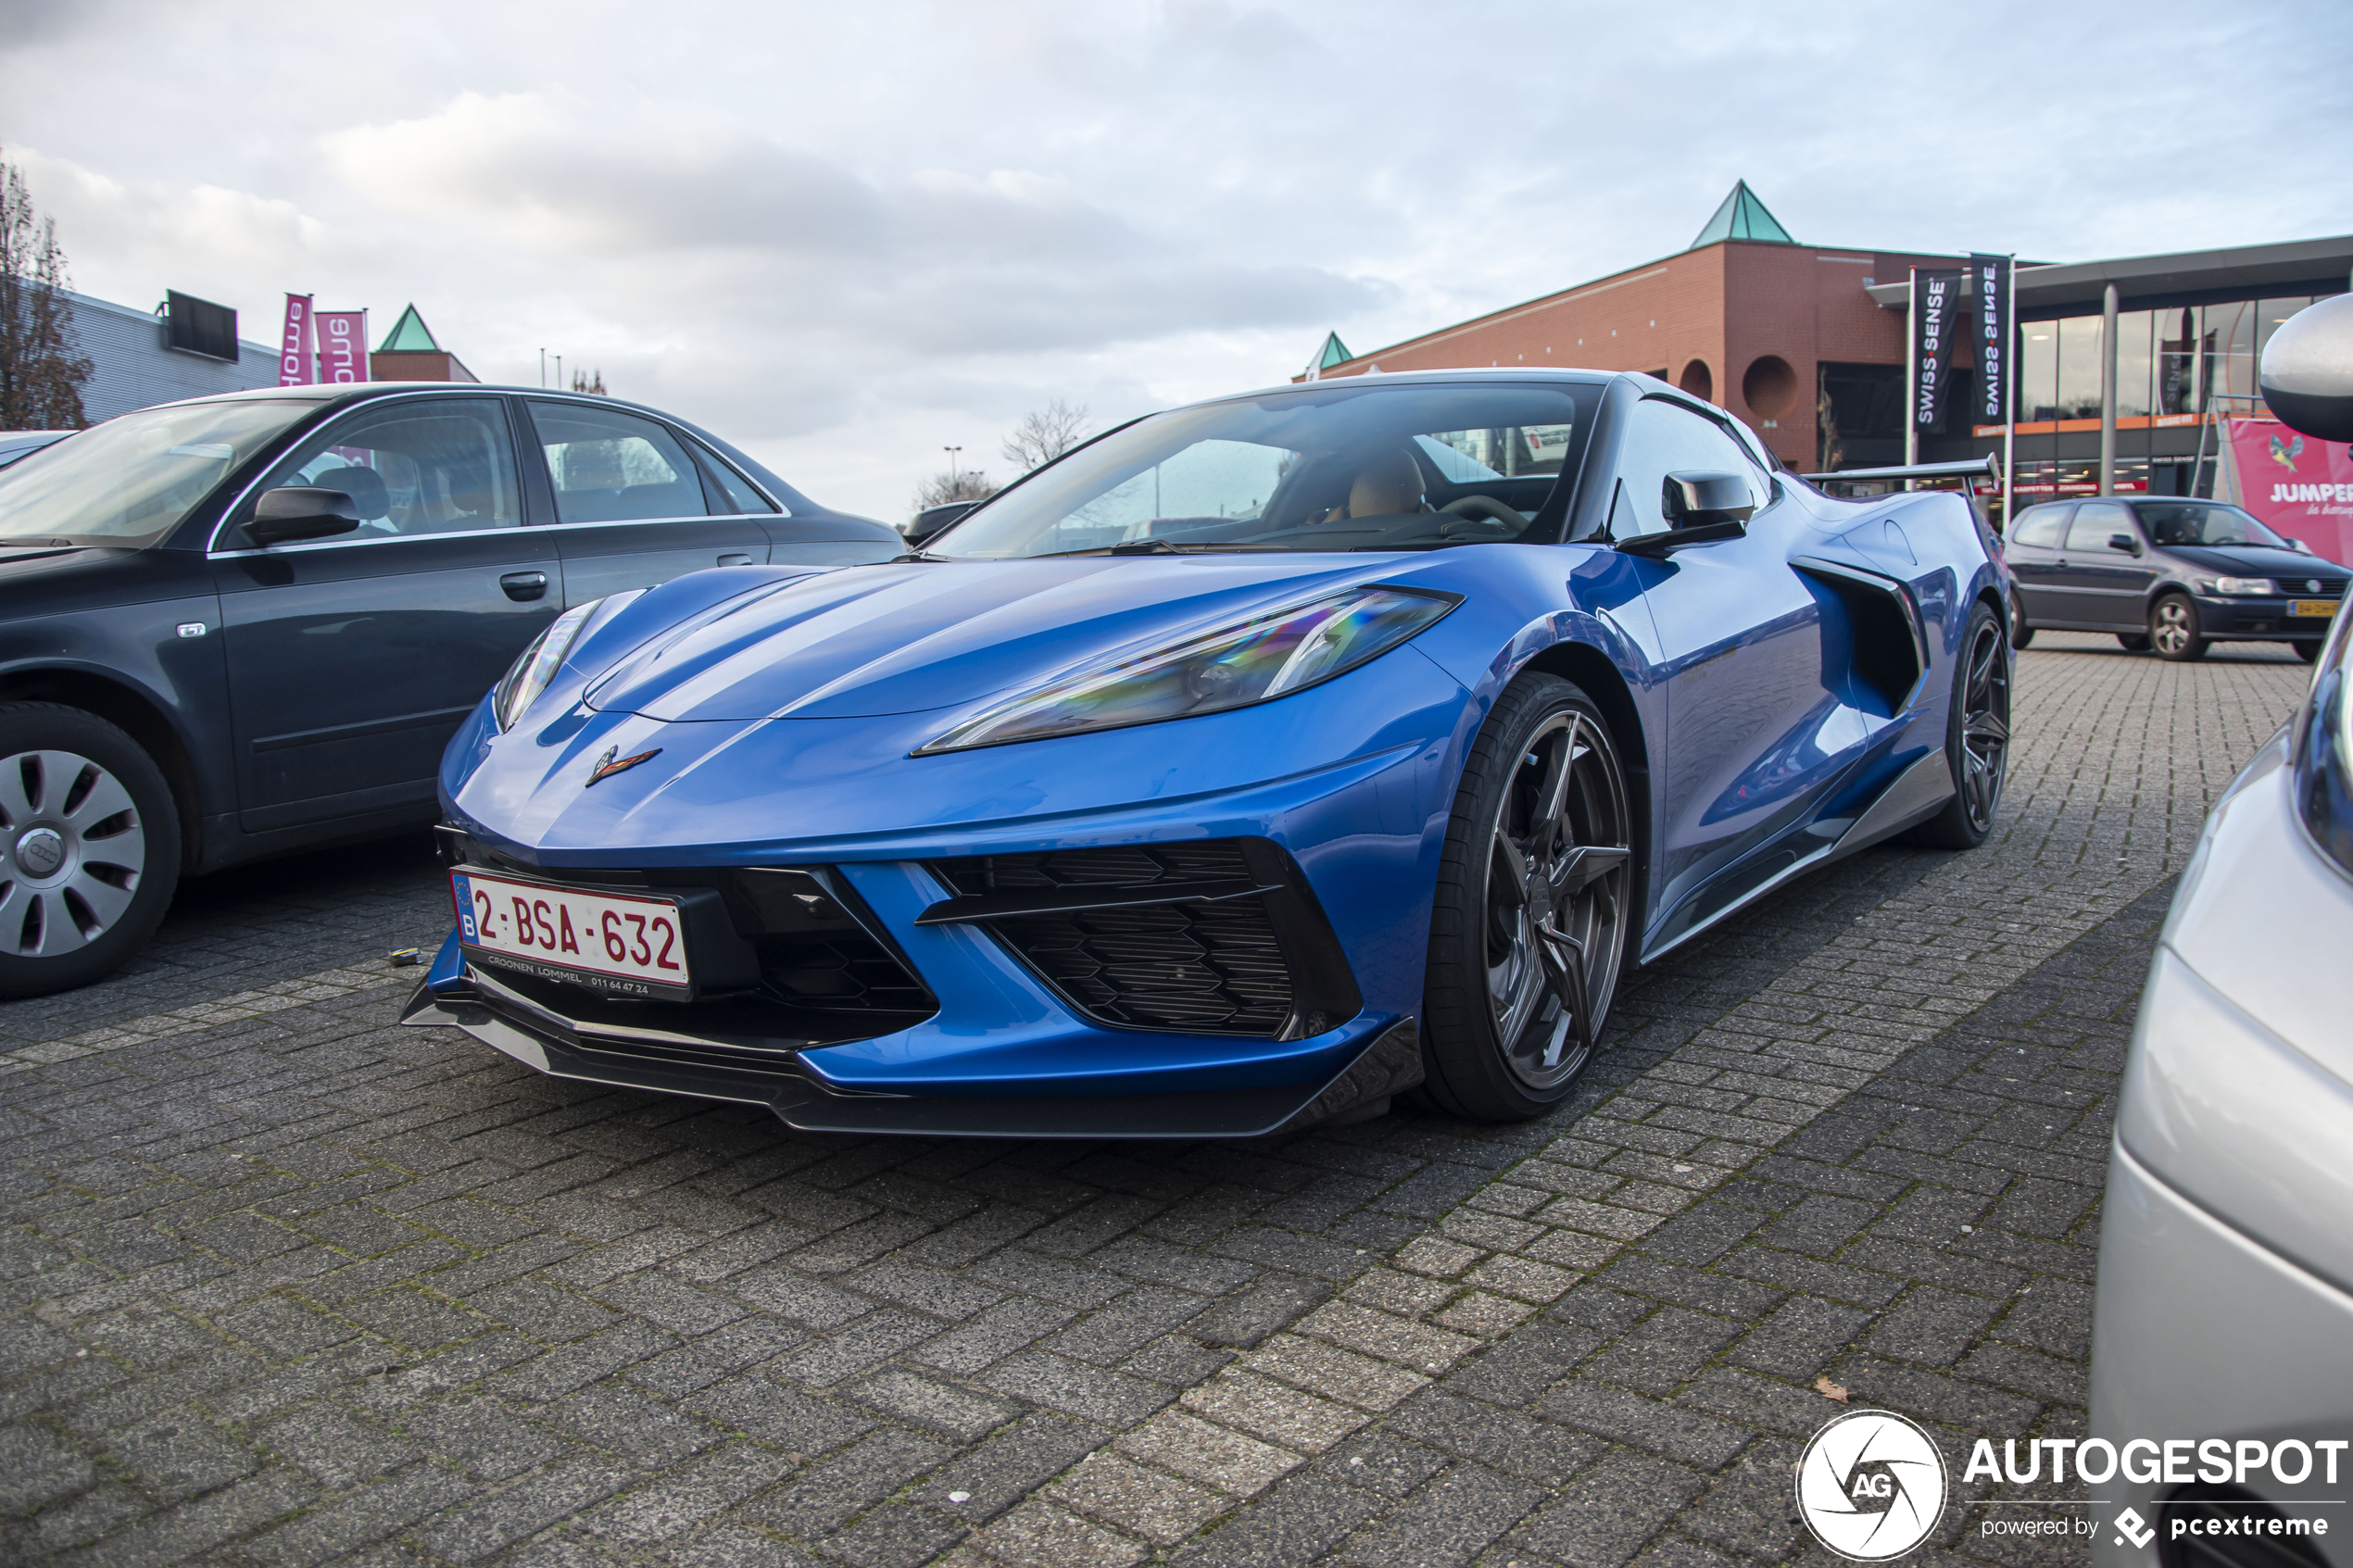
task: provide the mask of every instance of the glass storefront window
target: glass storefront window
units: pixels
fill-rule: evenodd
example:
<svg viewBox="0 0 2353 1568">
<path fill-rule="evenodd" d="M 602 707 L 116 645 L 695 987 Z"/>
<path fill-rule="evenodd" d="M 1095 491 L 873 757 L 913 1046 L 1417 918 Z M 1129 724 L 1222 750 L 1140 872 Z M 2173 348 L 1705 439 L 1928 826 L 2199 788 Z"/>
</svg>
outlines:
<svg viewBox="0 0 2353 1568">
<path fill-rule="evenodd" d="M 2260 300 L 2257 310 L 2255 351 L 2259 361 L 2273 332 L 2290 317 L 2312 304 L 2311 296 L 2295 297 Z"/>
<path fill-rule="evenodd" d="M 2053 321 L 2032 321 L 2021 325 L 2017 360 L 2020 380 L 2016 393 L 2016 416 L 2020 422 L 2057 419 L 2057 375 L 2059 323 Z"/>
<path fill-rule="evenodd" d="M 2243 398 L 2255 394 L 2254 336 L 2259 306 L 2251 301 L 2206 306 L 2203 309 L 2203 389 L 2207 406 L 2215 407 L 2216 397 L 2232 394 Z"/>
<path fill-rule="evenodd" d="M 2104 320 L 2097 315 L 2064 319 L 2058 322 L 2058 418 L 2065 420 L 2097 419 L 2101 414 L 2102 349 L 2101 338 Z"/>
<path fill-rule="evenodd" d="M 2155 312 L 2146 311 L 2120 312 L 2118 320 L 2117 362 L 2117 414 L 2120 419 L 2148 416 L 2152 411 L 2151 394 L 2153 378 L 2152 342 Z"/>
</svg>

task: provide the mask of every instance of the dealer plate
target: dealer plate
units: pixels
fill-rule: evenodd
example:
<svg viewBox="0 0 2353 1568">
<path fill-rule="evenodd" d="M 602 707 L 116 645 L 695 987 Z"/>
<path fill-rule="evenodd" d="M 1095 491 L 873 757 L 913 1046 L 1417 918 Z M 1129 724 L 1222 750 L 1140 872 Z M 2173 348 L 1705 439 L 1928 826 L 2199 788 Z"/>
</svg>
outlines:
<svg viewBox="0 0 2353 1568">
<path fill-rule="evenodd" d="M 475 955 L 554 978 L 574 979 L 609 991 L 645 996 L 674 996 L 691 992 L 684 918 L 675 900 L 551 885 L 459 869 L 451 871 L 451 890 L 462 944 Z"/>
<path fill-rule="evenodd" d="M 2338 607 L 2337 601 L 2323 599 L 2300 599 L 2290 601 L 2289 615 L 2298 618 L 2312 617 L 2326 619 L 2334 617 Z"/>
</svg>

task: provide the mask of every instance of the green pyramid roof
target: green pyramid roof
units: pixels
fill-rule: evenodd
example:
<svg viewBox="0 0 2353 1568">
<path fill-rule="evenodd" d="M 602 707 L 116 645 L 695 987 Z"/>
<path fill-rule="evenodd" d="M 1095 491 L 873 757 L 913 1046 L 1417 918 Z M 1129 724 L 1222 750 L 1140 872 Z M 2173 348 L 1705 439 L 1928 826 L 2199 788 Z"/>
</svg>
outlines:
<svg viewBox="0 0 2353 1568">
<path fill-rule="evenodd" d="M 1738 240 L 1789 244 L 1797 243 L 1741 179 L 1687 249 L 1696 249 L 1726 240 Z"/>
<path fill-rule="evenodd" d="M 1347 361 L 1354 358 L 1335 332 L 1329 332 L 1315 360 L 1317 370 L 1324 370 Z"/>
<path fill-rule="evenodd" d="M 413 304 L 408 305 L 390 332 L 376 352 L 439 352 L 440 348 Z"/>
</svg>

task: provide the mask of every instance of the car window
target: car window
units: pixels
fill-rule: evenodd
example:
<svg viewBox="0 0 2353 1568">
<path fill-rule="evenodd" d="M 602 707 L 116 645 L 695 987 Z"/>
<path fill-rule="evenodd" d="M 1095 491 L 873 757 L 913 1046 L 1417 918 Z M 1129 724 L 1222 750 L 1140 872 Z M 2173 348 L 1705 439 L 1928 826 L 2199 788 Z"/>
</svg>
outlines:
<svg viewBox="0 0 2353 1568">
<path fill-rule="evenodd" d="M 778 508 L 768 501 L 724 461 L 707 450 L 698 448 L 715 496 L 714 512 L 735 515 L 752 514 L 774 514 Z"/>
<path fill-rule="evenodd" d="M 343 492 L 352 497 L 362 521 L 353 537 L 421 535 L 521 525 L 520 489 L 505 407 L 496 398 L 437 398 L 368 408 L 325 425 L 277 468 L 259 489 L 310 485 Z"/>
<path fill-rule="evenodd" d="M 554 490 L 559 521 L 566 523 L 618 521 L 705 516 L 708 509 L 695 465 L 673 435 L 657 422 L 616 410 L 533 400 L 530 407 Z"/>
<path fill-rule="evenodd" d="M 2114 551 L 2108 542 L 2111 535 L 2121 533 L 2129 536 L 2135 533 L 2130 516 L 2120 505 L 2108 502 L 2088 502 L 2080 506 L 2067 532 L 2066 549 L 2071 553 L 2095 553 Z"/>
<path fill-rule="evenodd" d="M 1022 479 L 926 546 L 950 558 L 1010 558 L 1085 550 L 1123 552 L 1418 550 L 1517 540 L 1527 535 L 1573 459 L 1579 411 L 1599 395 L 1591 384 L 1417 383 L 1353 378 L 1152 415 L 1107 434 Z"/>
<path fill-rule="evenodd" d="M 182 403 L 118 416 L 0 470 L 0 543 L 63 540 L 122 547 L 139 546 L 163 538 L 227 476 L 317 408 L 311 400 L 270 398 Z"/>
<path fill-rule="evenodd" d="M 2245 510 L 2223 503 L 2186 500 L 2138 503 L 2138 511 L 2154 542 L 2160 546 L 2257 546 L 2287 548 L 2285 540 Z"/>
<path fill-rule="evenodd" d="M 1666 476 L 1673 472 L 1704 471 L 1740 474 L 1749 484 L 1753 504 L 1761 509 L 1768 500 L 1768 480 L 1743 445 L 1712 421 L 1663 398 L 1645 398 L 1634 408 L 1619 463 L 1620 492 L 1611 523 L 1613 537 L 1623 538 L 1664 531 L 1667 526 L 1663 506 Z"/>
<path fill-rule="evenodd" d="M 2062 526 L 2069 514 L 2069 508 L 2046 506 L 2033 508 L 2020 517 L 2010 534 L 2011 543 L 2035 547 L 2057 548 L 2059 543 Z"/>
</svg>

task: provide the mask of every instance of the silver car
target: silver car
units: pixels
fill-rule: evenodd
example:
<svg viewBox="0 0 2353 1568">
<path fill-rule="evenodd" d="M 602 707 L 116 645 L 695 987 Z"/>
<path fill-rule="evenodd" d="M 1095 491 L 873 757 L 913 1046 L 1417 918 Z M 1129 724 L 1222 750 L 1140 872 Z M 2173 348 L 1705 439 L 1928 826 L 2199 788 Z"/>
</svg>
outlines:
<svg viewBox="0 0 2353 1568">
<path fill-rule="evenodd" d="M 2095 1321 L 2092 1432 L 2090 1495 L 2100 1500 L 2093 1551 L 2101 1564 L 2353 1564 L 2353 671 L 2347 618 L 2339 616 L 2320 655 L 2311 689 L 2296 717 L 2264 746 L 2216 805 L 2177 894 L 2144 993 L 2124 1076 L 2107 1190 Z M 2339 296 L 2291 320 L 2266 355 L 2264 382 L 2282 415 L 2324 440 L 2353 440 L 2353 296 Z"/>
</svg>

